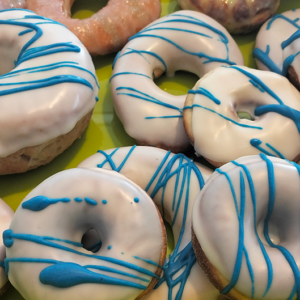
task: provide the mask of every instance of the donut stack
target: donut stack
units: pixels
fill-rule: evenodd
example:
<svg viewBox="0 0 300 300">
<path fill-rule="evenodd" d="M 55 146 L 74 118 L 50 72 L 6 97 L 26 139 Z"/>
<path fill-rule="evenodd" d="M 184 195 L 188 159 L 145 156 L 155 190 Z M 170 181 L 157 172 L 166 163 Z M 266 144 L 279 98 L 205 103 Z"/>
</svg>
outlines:
<svg viewBox="0 0 300 300">
<path fill-rule="evenodd" d="M 254 56 L 261 71 L 245 67 L 242 56 L 234 40 L 221 25 L 207 16 L 196 12 L 180 11 L 155 21 L 130 38 L 128 43 L 116 56 L 110 81 L 115 109 L 126 130 L 141 146 L 125 147 L 99 151 L 81 163 L 77 168 L 61 172 L 45 180 L 22 201 L 3 237 L 7 257 L 2 267 L 13 285 L 26 300 L 51 299 L 84 299 L 123 300 L 134 299 L 161 300 L 279 299 L 300 299 L 300 239 L 299 224 L 300 168 L 297 163 L 300 155 L 300 98 L 299 67 L 300 9 L 275 16 L 265 23 L 258 35 Z M 171 77 L 178 69 L 194 73 L 201 78 L 187 96 L 171 96 L 157 87 L 153 81 L 165 72 Z M 193 145 L 196 154 L 218 168 L 214 171 L 180 153 Z M 171 225 L 174 237 L 174 249 L 166 259 L 166 235 L 162 219 Z M 98 84 L 93 72 L 83 71 L 93 77 L 94 85 Z M 273 1 L 271 13 L 278 7 L 278 1 Z M 97 89 L 92 85 L 92 95 L 96 100 Z M 41 16 L 46 23 L 52 21 Z"/>
</svg>

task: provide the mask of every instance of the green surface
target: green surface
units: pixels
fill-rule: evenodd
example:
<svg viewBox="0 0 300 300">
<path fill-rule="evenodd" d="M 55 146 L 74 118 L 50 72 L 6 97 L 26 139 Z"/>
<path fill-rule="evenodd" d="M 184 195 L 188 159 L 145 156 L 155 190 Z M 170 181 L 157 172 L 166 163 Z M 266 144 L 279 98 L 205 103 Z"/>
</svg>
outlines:
<svg viewBox="0 0 300 300">
<path fill-rule="evenodd" d="M 100 86 L 99 101 L 97 104 L 90 124 L 80 140 L 76 141 L 71 147 L 49 164 L 24 174 L 3 176 L 0 177 L 0 196 L 15 210 L 24 197 L 36 186 L 45 179 L 54 174 L 65 169 L 76 167 L 80 162 L 100 149 L 107 149 L 115 147 L 132 145 L 136 142 L 126 134 L 121 123 L 114 112 L 111 100 L 111 94 L 109 80 L 112 71 L 111 66 L 116 54 L 112 54 L 99 57 L 93 59 L 96 68 Z M 174 78 L 167 78 L 163 76 L 155 81 L 164 90 L 173 94 L 185 94 L 189 89 L 193 87 L 197 80 L 195 75 L 184 72 L 177 72 Z M 72 10 L 73 17 L 78 18 L 85 18 L 90 16 L 96 11 L 105 6 L 108 1 L 102 0 L 77 0 L 74 4 Z M 238 43 L 245 59 L 245 64 L 250 67 L 255 67 L 255 63 L 251 55 L 254 44 L 256 33 L 245 36 L 236 36 L 234 37 Z M 162 8 L 162 16 L 179 9 L 176 0 L 161 0 Z M 282 12 L 296 7 L 300 7 L 299 0 L 283 0 L 278 12 Z M 8 292 L 4 295 L 2 299 L 7 300 L 19 300 L 24 299 L 11 287 Z"/>
</svg>

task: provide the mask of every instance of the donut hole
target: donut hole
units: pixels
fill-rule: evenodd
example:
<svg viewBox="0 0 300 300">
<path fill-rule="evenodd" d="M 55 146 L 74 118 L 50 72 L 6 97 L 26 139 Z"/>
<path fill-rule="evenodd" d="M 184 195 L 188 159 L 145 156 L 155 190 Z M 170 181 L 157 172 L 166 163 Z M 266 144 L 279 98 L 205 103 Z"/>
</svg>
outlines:
<svg viewBox="0 0 300 300">
<path fill-rule="evenodd" d="M 251 101 L 244 101 L 246 102 L 242 102 L 236 103 L 234 105 L 234 109 L 239 119 L 246 119 L 250 121 L 255 121 L 257 118 L 254 113 L 255 109 L 259 106 L 257 102 Z"/>
<path fill-rule="evenodd" d="M 0 69 L 0 75 L 2 75 L 8 73 L 14 69 L 15 67 L 15 62 L 18 58 L 19 52 L 20 54 L 21 48 L 17 45 L 17 41 L 18 40 L 7 37 L 1 37 L 0 42 L 0 56 L 1 60 Z"/>
<path fill-rule="evenodd" d="M 73 0 L 73 5 L 71 1 L 71 3 L 72 7 L 70 8 L 71 12 L 70 13 L 72 17 L 72 18 L 83 19 L 91 17 L 94 14 L 106 6 L 108 2 L 108 0 L 96 0 L 98 1 L 93 0 L 89 0 L 81 1 Z"/>
<path fill-rule="evenodd" d="M 99 251 L 101 249 L 102 243 L 99 233 L 93 228 L 90 228 L 83 236 L 81 242 L 83 246 L 83 248 L 93 253 L 95 253 Z"/>
<path fill-rule="evenodd" d="M 154 72 L 155 77 L 154 81 L 157 86 L 164 91 L 170 94 L 178 96 L 181 95 L 186 95 L 190 89 L 191 90 L 194 86 L 195 84 L 199 79 L 199 77 L 192 73 L 183 71 L 177 71 L 172 77 L 168 76 L 167 75 L 167 74 L 159 69 L 155 69 Z"/>
<path fill-rule="evenodd" d="M 170 224 L 165 221 L 164 220 L 165 229 L 166 227 L 167 239 L 167 257 L 174 251 L 175 247 L 174 236 L 172 228 Z"/>
</svg>

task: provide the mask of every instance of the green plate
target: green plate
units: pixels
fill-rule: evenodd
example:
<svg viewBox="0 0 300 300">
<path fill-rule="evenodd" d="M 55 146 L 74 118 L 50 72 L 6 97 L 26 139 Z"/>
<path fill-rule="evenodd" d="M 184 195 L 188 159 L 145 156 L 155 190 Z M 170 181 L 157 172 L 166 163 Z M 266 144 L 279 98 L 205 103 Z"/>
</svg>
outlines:
<svg viewBox="0 0 300 300">
<path fill-rule="evenodd" d="M 80 140 L 78 140 L 67 150 L 49 164 L 24 174 L 1 176 L 0 181 L 0 196 L 15 210 L 26 195 L 37 185 L 50 176 L 62 170 L 76 167 L 81 161 L 100 150 L 123 146 L 134 145 L 135 141 L 127 135 L 114 111 L 111 101 L 111 94 L 109 80 L 112 70 L 112 63 L 116 54 L 111 54 L 106 56 L 98 57 L 93 59 L 100 85 L 99 100 L 94 111 L 90 124 Z M 156 81 L 160 88 L 172 94 L 186 94 L 188 90 L 192 88 L 198 79 L 195 75 L 183 72 L 178 72 L 174 78 L 167 78 L 163 76 Z M 104 6 L 109 1 L 101 0 L 76 0 L 73 6 L 72 11 L 73 17 L 78 18 L 85 18 L 90 16 Z M 237 41 L 244 56 L 246 66 L 255 68 L 255 63 L 251 55 L 255 40 L 256 33 L 243 36 L 235 36 L 235 40 Z M 161 0 L 163 16 L 178 10 L 177 0 Z M 300 8 L 299 0 L 283 0 L 278 12 L 281 12 L 295 8 Z M 12 286 L 2 299 L 7 300 L 19 300 L 23 299 Z"/>
</svg>

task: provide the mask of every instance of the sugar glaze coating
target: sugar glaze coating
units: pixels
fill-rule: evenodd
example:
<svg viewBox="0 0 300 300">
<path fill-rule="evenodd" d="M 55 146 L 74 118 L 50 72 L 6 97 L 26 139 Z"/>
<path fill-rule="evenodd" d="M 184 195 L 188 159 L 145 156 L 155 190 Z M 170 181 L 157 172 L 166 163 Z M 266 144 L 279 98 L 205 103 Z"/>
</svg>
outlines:
<svg viewBox="0 0 300 300">
<path fill-rule="evenodd" d="M 193 204 L 197 195 L 212 172 L 211 170 L 199 164 L 195 164 L 189 159 L 182 154 L 173 154 L 161 149 L 149 147 L 134 146 L 132 147 L 125 147 L 101 151 L 82 162 L 79 167 L 91 168 L 95 167 L 114 170 L 124 175 L 144 189 L 153 199 L 155 203 L 161 210 L 164 218 L 172 225 L 175 243 L 175 250 L 166 261 L 164 267 L 164 274 L 154 290 L 144 297 L 148 300 L 160 299 L 165 300 L 179 299 L 194 300 L 202 299 L 213 300 L 217 299 L 219 294 L 215 288 L 211 285 L 203 271 L 196 262 L 195 256 L 191 247 L 191 219 Z"/>
<path fill-rule="evenodd" d="M 222 65 L 228 66 L 235 64 L 244 65 L 243 57 L 236 43 L 223 27 L 211 18 L 201 13 L 189 11 L 179 11 L 154 22 L 132 37 L 115 59 L 111 80 L 111 84 L 114 107 L 128 134 L 137 140 L 139 144 L 157 146 L 177 153 L 189 145 L 182 123 L 182 110 L 184 102 L 186 96 L 174 96 L 160 89 L 153 81 L 157 77 L 165 72 L 169 76 L 174 76 L 175 71 L 182 70 L 196 74 L 200 78 L 213 69 Z"/>
<path fill-rule="evenodd" d="M 214 70 L 206 76 L 198 81 L 195 87 L 189 93 L 184 111 L 184 119 L 187 123 L 187 130 L 194 145 L 195 151 L 217 165 L 223 164 L 243 156 L 262 153 L 296 161 L 300 151 L 300 97 L 299 93 L 287 79 L 275 73 L 256 70 L 238 66 L 232 66 L 227 68 L 222 67 Z M 238 112 L 248 112 L 252 120 L 239 118 Z"/>
<path fill-rule="evenodd" d="M 192 224 L 194 232 L 205 255 L 212 265 L 217 269 L 227 282 L 221 289 L 221 293 L 227 293 L 235 299 L 266 299 L 270 300 L 299 299 L 300 295 L 300 274 L 299 267 L 300 257 L 299 253 L 300 243 L 299 221 L 300 205 L 299 197 L 300 189 L 300 167 L 295 163 L 261 154 L 260 155 L 243 157 L 229 163 L 216 170 L 196 199 L 193 212 Z"/>
<path fill-rule="evenodd" d="M 92 111 L 96 103 L 98 92 L 98 85 L 93 64 L 90 55 L 79 40 L 67 29 L 63 25 L 51 20 L 37 15 L 27 10 L 18 9 L 0 10 L 0 55 L 1 59 L 0 76 L 0 157 L 5 157 L 23 148 L 41 144 L 71 131 L 79 120 Z"/>
<path fill-rule="evenodd" d="M 269 70 L 287 77 L 293 76 L 290 73 L 290 67 L 292 67 L 298 79 L 298 84 L 297 88 L 300 89 L 300 81 L 299 83 L 300 74 L 300 9 L 295 9 L 275 16 L 266 22 L 261 28 L 256 39 L 256 47 L 252 53 L 255 58 L 259 69 L 264 70 Z"/>
<path fill-rule="evenodd" d="M 4 243 L 7 248 L 7 257 L 5 261 L 5 265 L 10 281 L 26 300 L 50 299 L 103 299 L 107 300 L 134 299 L 143 293 L 152 282 L 152 278 L 158 279 L 162 268 L 157 265 L 163 263 L 166 245 L 164 239 L 164 233 L 158 211 L 149 196 L 140 188 L 125 177 L 105 170 L 96 171 L 76 168 L 58 173 L 43 182 L 26 197 L 17 210 L 9 230 L 4 232 Z M 99 234 L 102 244 L 101 248 L 95 254 L 82 247 L 81 240 L 84 234 L 93 227 Z"/>
</svg>

